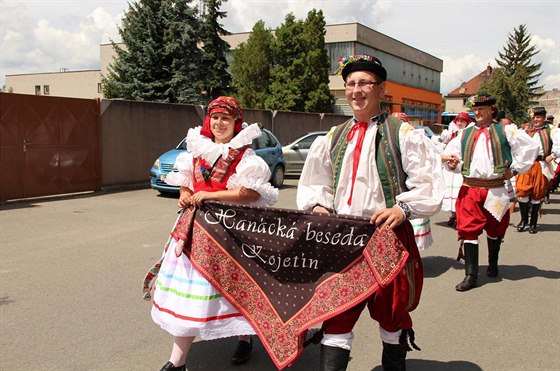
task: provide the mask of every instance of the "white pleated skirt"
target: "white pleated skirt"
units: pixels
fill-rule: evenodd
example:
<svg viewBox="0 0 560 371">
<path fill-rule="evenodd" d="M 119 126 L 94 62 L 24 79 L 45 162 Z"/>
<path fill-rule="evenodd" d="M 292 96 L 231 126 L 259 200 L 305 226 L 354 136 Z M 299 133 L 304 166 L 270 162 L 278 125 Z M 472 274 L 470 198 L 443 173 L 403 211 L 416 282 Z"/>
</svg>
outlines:
<svg viewBox="0 0 560 371">
<path fill-rule="evenodd" d="M 459 191 L 461 187 L 463 182 L 463 178 L 461 174 L 454 173 L 443 168 L 443 175 L 445 187 L 444 195 L 442 205 L 442 210 L 447 211 L 456 212 L 456 203 Z"/>
<path fill-rule="evenodd" d="M 151 313 L 152 319 L 163 329 L 172 335 L 183 337 L 197 336 L 204 340 L 208 340 L 234 336 L 255 334 L 253 327 L 193 266 L 185 254 L 177 257 L 175 253 L 176 240 L 171 238 L 154 286 L 153 301 Z"/>
</svg>

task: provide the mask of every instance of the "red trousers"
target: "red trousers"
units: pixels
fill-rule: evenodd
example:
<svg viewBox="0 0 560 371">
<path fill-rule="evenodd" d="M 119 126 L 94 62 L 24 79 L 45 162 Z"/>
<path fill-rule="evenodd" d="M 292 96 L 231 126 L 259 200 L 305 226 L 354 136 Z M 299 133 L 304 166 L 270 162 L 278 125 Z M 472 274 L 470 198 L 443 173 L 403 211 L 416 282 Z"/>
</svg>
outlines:
<svg viewBox="0 0 560 371">
<path fill-rule="evenodd" d="M 407 249 L 410 255 L 403 269 L 391 283 L 384 288 L 380 288 L 370 297 L 350 309 L 335 316 L 324 322 L 322 328 L 326 334 L 343 334 L 351 332 L 367 304 L 371 318 L 379 322 L 380 326 L 387 331 L 394 332 L 399 330 L 412 328 L 412 322 L 409 312 L 415 309 L 419 302 L 423 283 L 423 268 L 420 256 L 414 237 L 414 233 L 410 223 L 406 222 L 394 229 L 395 234 Z"/>
<path fill-rule="evenodd" d="M 500 222 L 483 207 L 488 193 L 488 189 L 471 187 L 464 185 L 459 190 L 456 206 L 457 223 L 458 239 L 473 240 L 477 240 L 479 235 L 486 231 L 488 237 L 497 238 L 503 238 L 508 227 L 510 218 L 509 210 L 507 210 Z"/>
</svg>

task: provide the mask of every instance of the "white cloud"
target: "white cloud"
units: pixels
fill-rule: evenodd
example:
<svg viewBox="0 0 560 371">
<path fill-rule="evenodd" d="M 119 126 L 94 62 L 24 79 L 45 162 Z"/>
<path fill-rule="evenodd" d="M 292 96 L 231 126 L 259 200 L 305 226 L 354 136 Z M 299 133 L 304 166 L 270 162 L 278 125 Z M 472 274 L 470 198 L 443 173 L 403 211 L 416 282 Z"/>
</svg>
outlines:
<svg viewBox="0 0 560 371">
<path fill-rule="evenodd" d="M 542 38 L 537 35 L 533 35 L 531 39 L 531 45 L 535 45 L 539 51 L 539 53 L 547 54 L 552 53 L 553 53 L 556 48 L 557 50 L 557 46 L 556 43 L 553 39 L 549 38 Z"/>
<path fill-rule="evenodd" d="M 2 80 L 4 82 L 5 74 L 9 74 L 58 71 L 62 67 L 73 70 L 92 69 L 98 69 L 100 64 L 99 57 L 99 45 L 107 42 L 111 39 L 119 40 L 117 29 L 122 14 L 112 15 L 99 6 L 84 17 L 69 17 L 68 20 L 76 20 L 76 24 L 70 26 L 67 21 L 55 27 L 49 19 L 49 15 L 44 14 L 39 18 L 32 18 L 25 4 L 9 5 L 2 4 L 2 42 L 1 46 Z"/>
<path fill-rule="evenodd" d="M 386 0 L 378 1 L 342 1 L 338 0 L 330 1 L 302 0 L 272 1 L 230 0 L 223 5 L 223 10 L 227 12 L 227 18 L 222 20 L 229 32 L 247 32 L 251 30 L 256 22 L 260 20 L 264 21 L 267 27 L 273 29 L 278 27 L 284 22 L 285 16 L 289 13 L 293 13 L 296 19 L 305 19 L 308 12 L 314 9 L 322 11 L 327 24 L 338 24 L 354 22 L 358 22 L 370 25 L 382 22 L 391 11 L 392 7 L 391 2 Z"/>
<path fill-rule="evenodd" d="M 459 86 L 462 82 L 466 82 L 481 72 L 485 70 L 489 62 L 489 61 L 480 59 L 479 57 L 473 54 L 467 54 L 456 58 L 449 56 L 441 56 L 444 62 L 443 69 L 444 70 L 441 77 L 441 89 L 442 95 L 446 95 L 451 91 Z"/>
<path fill-rule="evenodd" d="M 547 89 L 548 90 L 556 88 L 560 88 L 560 73 L 556 73 L 558 74 L 550 74 L 546 76 L 543 78 L 541 78 L 540 83 L 546 85 Z"/>
</svg>

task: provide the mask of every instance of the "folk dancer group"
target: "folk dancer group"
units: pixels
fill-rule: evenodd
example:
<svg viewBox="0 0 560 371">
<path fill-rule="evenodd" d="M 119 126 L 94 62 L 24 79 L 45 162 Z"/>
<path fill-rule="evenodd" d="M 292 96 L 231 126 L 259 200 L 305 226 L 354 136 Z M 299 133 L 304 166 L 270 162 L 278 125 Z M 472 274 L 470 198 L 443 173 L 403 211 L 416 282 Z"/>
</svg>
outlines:
<svg viewBox="0 0 560 371">
<path fill-rule="evenodd" d="M 341 58 L 339 72 L 344 82 L 345 94 L 354 115 L 350 120 L 331 129 L 326 136 L 318 138 L 311 147 L 298 183 L 297 204 L 299 209 L 322 213 L 335 213 L 366 217 L 379 229 L 392 229 L 409 254 L 410 269 L 404 270 L 388 285 L 352 308 L 323 322 L 319 371 L 347 370 L 353 339 L 352 331 L 362 311 L 367 307 L 372 318 L 377 321 L 383 348 L 381 362 L 384 370 L 406 370 L 406 352 L 411 350 L 403 339 L 413 335 L 411 313 L 419 303 L 423 279 L 423 269 L 411 221 L 430 218 L 441 210 L 446 180 L 449 190 L 444 194 L 451 200 L 455 198 L 452 183 L 459 184 L 451 174 L 462 181 L 454 202 L 449 202 L 445 210 L 456 213 L 457 232 L 465 247 L 465 279 L 455 287 L 459 292 L 477 287 L 478 267 L 478 236 L 485 230 L 487 234 L 489 264 L 487 275 L 494 278 L 498 273 L 498 254 L 509 220 L 509 201 L 503 180 L 531 171 L 536 157 L 539 162 L 558 157 L 555 139 L 540 146 L 535 138 L 556 138 L 552 130 L 543 135 L 530 135 L 512 125 L 493 124 L 494 98 L 482 95 L 474 97 L 473 104 L 476 124 L 471 124 L 468 114 L 460 114 L 443 140 L 447 143 L 442 154 L 421 130 L 416 130 L 403 115 L 386 116 L 380 105 L 385 93 L 387 72 L 378 59 L 367 54 Z M 179 208 L 200 204 L 206 199 L 265 205 L 275 204 L 279 191 L 268 183 L 270 172 L 267 165 L 247 145 L 261 133 L 257 125 L 242 127 L 242 111 L 232 97 L 220 97 L 209 104 L 203 126 L 188 131 L 187 140 L 189 151 L 177 159 L 178 172 L 170 175 L 166 182 L 180 186 Z M 206 340 L 234 336 L 240 339 L 231 360 L 234 365 L 249 361 L 255 331 L 243 317 L 193 266 L 177 245 L 181 242 L 171 237 L 164 252 L 153 290 L 152 319 L 174 337 L 171 356 L 161 371 L 184 371 L 188 352 L 196 335 Z M 524 197 L 543 197 L 531 189 Z M 531 130 L 540 130 L 537 122 Z M 520 178 L 520 185 L 530 183 Z"/>
</svg>

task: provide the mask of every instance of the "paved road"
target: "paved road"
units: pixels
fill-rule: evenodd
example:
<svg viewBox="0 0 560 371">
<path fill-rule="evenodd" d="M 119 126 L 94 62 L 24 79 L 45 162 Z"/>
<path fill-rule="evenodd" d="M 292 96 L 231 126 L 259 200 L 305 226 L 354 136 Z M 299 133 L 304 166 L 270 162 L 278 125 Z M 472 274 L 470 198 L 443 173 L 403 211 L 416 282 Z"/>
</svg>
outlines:
<svg viewBox="0 0 560 371">
<path fill-rule="evenodd" d="M 158 196 L 155 191 L 144 189 L 119 192 L 13 203 L 0 205 L 0 369 L 73 370 L 158 370 L 167 361 L 172 339 L 150 320 L 149 304 L 141 299 L 141 284 L 145 272 L 160 256 L 163 244 L 175 218 L 176 198 Z M 479 288 L 463 293 L 456 292 L 453 287 L 463 276 L 462 265 L 454 261 L 456 250 L 455 231 L 445 225 L 446 216 L 443 212 L 432 218 L 435 245 L 422 253 L 426 275 L 422 300 L 419 307 L 413 314 L 418 345 L 424 350 L 408 354 L 408 370 L 434 371 L 523 370 L 560 370 L 560 228 L 560 195 L 554 194 L 545 209 L 538 234 L 518 233 L 512 227 L 508 231 L 501 255 L 500 279 L 488 279 L 481 274 Z M 258 340 L 251 361 L 246 365 L 235 367 L 229 365 L 229 358 L 235 346 L 235 338 L 195 343 L 187 364 L 190 371 L 253 370 L 274 371 L 274 367 Z M 381 345 L 376 324 L 364 313 L 357 325 L 355 345 L 349 367 L 349 371 L 380 370 Z M 296 371 L 315 370 L 318 363 L 318 345 L 308 348 L 290 369 Z M 291 179 L 282 190 L 280 207 L 295 208 L 295 180 Z M 485 241 L 481 250 L 481 273 L 486 269 Z M 519 216 L 517 212 L 511 220 L 517 224 Z"/>
</svg>

